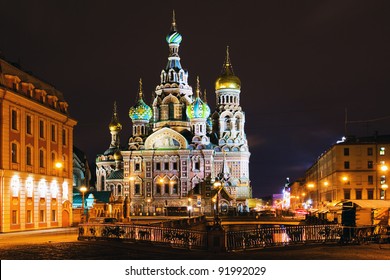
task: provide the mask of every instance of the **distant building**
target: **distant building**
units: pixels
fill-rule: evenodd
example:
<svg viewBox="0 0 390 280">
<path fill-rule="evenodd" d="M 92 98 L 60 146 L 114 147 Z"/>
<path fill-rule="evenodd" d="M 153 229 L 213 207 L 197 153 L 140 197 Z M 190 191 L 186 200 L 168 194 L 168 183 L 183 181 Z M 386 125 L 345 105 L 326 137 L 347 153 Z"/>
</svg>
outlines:
<svg viewBox="0 0 390 280">
<path fill-rule="evenodd" d="M 147 213 L 163 214 L 167 207 L 187 207 L 196 213 L 212 213 L 212 199 L 216 194 L 212 184 L 217 176 L 224 182 L 219 201 L 221 211 L 229 211 L 233 208 L 244 209 L 246 201 L 252 194 L 249 176 L 249 159 L 250 155 L 244 127 L 245 121 L 245 114 L 240 104 L 241 81 L 234 74 L 228 50 L 222 72 L 215 82 L 216 108 L 213 113 L 207 103 L 206 92 L 201 92 L 198 78 L 195 93 L 188 82 L 188 72 L 182 68 L 179 53 L 179 47 L 182 40 L 181 34 L 177 31 L 175 19 L 173 19 L 171 32 L 165 37 L 169 47 L 168 64 L 159 72 L 160 82 L 155 88 L 150 106 L 145 103 L 141 80 L 136 104 L 128 110 L 132 123 L 132 134 L 125 148 L 121 148 L 119 136 L 122 129 L 115 106 L 109 129 L 111 134 L 111 144 L 105 152 L 97 156 L 96 161 L 97 190 L 112 192 L 116 199 L 128 197 L 131 214 L 140 215 Z"/>
<path fill-rule="evenodd" d="M 7 232 L 68 226 L 72 224 L 72 179 L 73 167 L 72 163 L 73 153 L 73 128 L 76 124 L 75 120 L 70 117 L 68 111 L 68 104 L 64 99 L 63 94 L 54 87 L 0 58 L 0 105 L 1 127 L 0 150 L 0 232 Z"/>
<path fill-rule="evenodd" d="M 321 213 L 334 212 L 334 218 L 337 218 L 336 212 L 337 207 L 341 208 L 343 204 L 348 202 L 357 207 L 370 206 L 372 210 L 382 208 L 387 205 L 383 210 L 388 218 L 389 204 L 389 197 L 386 193 L 390 179 L 390 135 L 377 135 L 369 137 L 347 137 L 339 141 L 322 154 L 321 154 L 317 160 L 306 172 L 304 180 L 304 190 L 301 183 L 292 184 L 292 194 L 297 196 L 301 193 L 305 193 L 304 201 L 301 201 L 309 208 L 316 209 Z M 369 217 L 375 220 L 376 215 L 373 211 Z"/>
</svg>

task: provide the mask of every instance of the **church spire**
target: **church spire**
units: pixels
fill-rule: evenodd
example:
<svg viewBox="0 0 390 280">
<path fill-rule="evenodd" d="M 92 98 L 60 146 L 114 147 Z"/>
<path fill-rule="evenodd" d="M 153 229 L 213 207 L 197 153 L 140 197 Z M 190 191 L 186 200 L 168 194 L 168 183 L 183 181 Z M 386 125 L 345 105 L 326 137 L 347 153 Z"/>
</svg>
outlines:
<svg viewBox="0 0 390 280">
<path fill-rule="evenodd" d="M 197 76 L 197 80 L 196 93 L 195 97 L 198 98 L 200 97 L 200 83 L 199 76 Z"/>
<path fill-rule="evenodd" d="M 173 10 L 172 13 L 172 21 L 171 30 L 173 31 L 177 31 L 176 23 L 175 14 L 175 10 Z"/>
<path fill-rule="evenodd" d="M 234 75 L 233 68 L 232 64 L 231 63 L 229 51 L 229 46 L 227 46 L 226 49 L 226 54 L 224 63 L 222 71 L 222 75 Z"/>
<path fill-rule="evenodd" d="M 141 100 L 142 100 L 143 96 L 142 80 L 142 79 L 141 77 L 139 80 L 139 86 L 138 99 Z"/>
</svg>

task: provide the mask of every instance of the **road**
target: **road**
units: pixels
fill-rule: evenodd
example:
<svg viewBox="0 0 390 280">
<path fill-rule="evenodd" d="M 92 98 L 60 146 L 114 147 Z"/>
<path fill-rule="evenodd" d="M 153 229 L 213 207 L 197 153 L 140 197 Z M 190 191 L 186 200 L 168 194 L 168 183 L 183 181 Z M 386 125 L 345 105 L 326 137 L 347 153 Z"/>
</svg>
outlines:
<svg viewBox="0 0 390 280">
<path fill-rule="evenodd" d="M 7 260 L 114 260 L 173 259 L 187 260 L 196 259 L 204 259 L 216 260 L 220 259 L 277 260 L 366 260 L 390 260 L 390 244 L 339 245 L 332 244 L 301 245 L 269 248 L 240 252 L 218 253 L 210 253 L 201 251 L 172 248 L 168 248 L 147 243 L 136 243 L 112 241 L 111 242 L 95 241 L 77 241 L 77 228 L 71 228 L 69 229 L 62 229 L 35 231 L 29 232 L 7 233 L 0 234 L 0 260 Z"/>
</svg>

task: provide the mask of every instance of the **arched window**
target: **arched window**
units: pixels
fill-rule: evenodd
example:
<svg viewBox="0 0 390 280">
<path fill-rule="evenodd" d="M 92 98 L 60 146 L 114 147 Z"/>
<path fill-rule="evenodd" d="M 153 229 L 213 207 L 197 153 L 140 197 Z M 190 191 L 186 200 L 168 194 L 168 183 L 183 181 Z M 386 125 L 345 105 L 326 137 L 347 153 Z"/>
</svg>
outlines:
<svg viewBox="0 0 390 280">
<path fill-rule="evenodd" d="M 101 188 L 103 190 L 105 190 L 105 178 L 103 174 L 100 178 Z"/>
</svg>

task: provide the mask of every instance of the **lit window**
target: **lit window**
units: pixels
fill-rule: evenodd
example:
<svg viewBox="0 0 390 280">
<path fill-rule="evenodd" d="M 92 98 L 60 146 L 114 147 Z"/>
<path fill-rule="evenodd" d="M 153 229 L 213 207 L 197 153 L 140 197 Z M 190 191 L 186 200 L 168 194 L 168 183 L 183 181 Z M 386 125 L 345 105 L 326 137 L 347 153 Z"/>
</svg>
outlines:
<svg viewBox="0 0 390 280">
<path fill-rule="evenodd" d="M 11 179 L 11 183 L 12 195 L 13 197 L 17 197 L 19 196 L 20 182 L 19 177 L 15 175 Z"/>
<path fill-rule="evenodd" d="M 45 198 L 46 194 L 46 190 L 47 188 L 46 183 L 44 179 L 43 179 L 39 182 L 38 186 L 39 194 L 41 198 Z"/>
<path fill-rule="evenodd" d="M 385 155 L 385 147 L 381 147 L 380 150 L 380 155 Z"/>
<path fill-rule="evenodd" d="M 26 183 L 26 189 L 27 197 L 32 197 L 33 195 L 33 180 L 30 176 L 29 178 L 27 178 L 25 185 Z"/>
<path fill-rule="evenodd" d="M 57 181 L 54 180 L 50 185 L 50 190 L 52 198 L 57 198 L 58 190 L 58 186 Z"/>
</svg>

